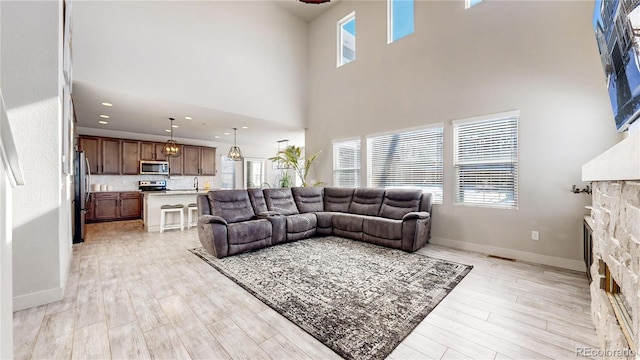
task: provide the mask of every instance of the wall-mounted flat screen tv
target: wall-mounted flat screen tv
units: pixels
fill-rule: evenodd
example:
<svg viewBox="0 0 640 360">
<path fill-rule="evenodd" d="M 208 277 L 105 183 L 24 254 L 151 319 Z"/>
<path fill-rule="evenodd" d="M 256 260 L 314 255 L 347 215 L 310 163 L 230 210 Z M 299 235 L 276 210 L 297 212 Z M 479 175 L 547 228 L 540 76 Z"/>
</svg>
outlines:
<svg viewBox="0 0 640 360">
<path fill-rule="evenodd" d="M 593 19 L 593 24 L 602 63 L 606 76 L 608 91 L 618 132 L 622 132 L 640 116 L 640 0 L 595 0 L 595 5 Z"/>
</svg>

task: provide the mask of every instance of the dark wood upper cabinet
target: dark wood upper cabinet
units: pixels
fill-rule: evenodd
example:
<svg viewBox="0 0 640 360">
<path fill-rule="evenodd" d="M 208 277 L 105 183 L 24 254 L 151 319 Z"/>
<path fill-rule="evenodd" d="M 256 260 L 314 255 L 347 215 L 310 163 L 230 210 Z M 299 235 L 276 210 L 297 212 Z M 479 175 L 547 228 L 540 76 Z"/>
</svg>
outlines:
<svg viewBox="0 0 640 360">
<path fill-rule="evenodd" d="M 103 138 L 101 139 L 102 155 L 102 165 L 101 174 L 120 174 L 121 168 L 122 152 L 121 154 L 120 139 Z"/>
<path fill-rule="evenodd" d="M 181 155 L 177 157 L 171 156 L 166 157 L 166 158 L 169 163 L 169 174 L 172 175 L 181 175 L 183 171 L 183 161 L 184 153 L 181 153 Z M 184 152 L 184 148 L 183 146 L 183 150 Z"/>
<path fill-rule="evenodd" d="M 122 175 L 135 175 L 139 174 L 140 148 L 140 142 L 136 141 L 126 140 L 122 140 Z"/>
<path fill-rule="evenodd" d="M 194 146 L 184 145 L 182 153 L 183 161 L 183 175 L 200 175 L 200 147 Z"/>
<path fill-rule="evenodd" d="M 79 149 L 84 152 L 86 158 L 89 164 L 89 169 L 92 174 L 96 174 L 100 173 L 100 169 L 101 165 L 100 160 L 100 139 L 95 137 L 79 137 Z"/>
<path fill-rule="evenodd" d="M 200 175 L 205 175 L 214 176 L 216 173 L 215 163 L 216 157 L 216 149 L 208 147 L 201 147 L 201 157 L 200 161 L 201 165 L 201 171 Z"/>
<path fill-rule="evenodd" d="M 195 146 L 189 146 L 185 145 L 183 148 L 183 175 L 215 175 L 215 148 Z"/>
<path fill-rule="evenodd" d="M 166 160 L 166 156 L 162 154 L 162 148 L 164 147 L 164 143 L 150 142 L 141 142 L 141 160 Z"/>
</svg>

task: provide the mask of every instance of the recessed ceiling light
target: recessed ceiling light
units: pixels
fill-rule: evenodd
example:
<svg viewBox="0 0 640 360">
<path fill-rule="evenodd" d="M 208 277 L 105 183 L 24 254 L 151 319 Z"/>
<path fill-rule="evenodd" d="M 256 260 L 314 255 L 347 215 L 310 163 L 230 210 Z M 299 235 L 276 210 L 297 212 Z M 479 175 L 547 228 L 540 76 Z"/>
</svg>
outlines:
<svg viewBox="0 0 640 360">
<path fill-rule="evenodd" d="M 187 120 L 192 120 L 193 118 L 189 116 L 188 116 L 183 117 Z"/>
<path fill-rule="evenodd" d="M 248 126 L 242 126 L 242 129 L 248 129 Z"/>
<path fill-rule="evenodd" d="M 108 124 L 108 122 L 106 121 L 101 120 L 99 121 L 98 122 L 98 123 L 103 124 Z"/>
<path fill-rule="evenodd" d="M 180 126 L 176 125 L 172 125 L 172 128 L 177 128 Z"/>
<path fill-rule="evenodd" d="M 170 132 L 173 131 L 169 129 L 165 129 L 165 132 Z"/>
<path fill-rule="evenodd" d="M 230 135 L 230 133 L 226 132 L 225 131 L 224 135 Z"/>
<path fill-rule="evenodd" d="M 104 106 L 111 107 L 114 105 L 111 103 L 105 102 L 100 103 Z"/>
<path fill-rule="evenodd" d="M 107 119 L 111 117 L 108 115 L 99 115 L 100 119 L 101 118 Z"/>
<path fill-rule="evenodd" d="M 220 137 L 221 136 L 215 135 L 214 138 L 219 139 Z"/>
</svg>

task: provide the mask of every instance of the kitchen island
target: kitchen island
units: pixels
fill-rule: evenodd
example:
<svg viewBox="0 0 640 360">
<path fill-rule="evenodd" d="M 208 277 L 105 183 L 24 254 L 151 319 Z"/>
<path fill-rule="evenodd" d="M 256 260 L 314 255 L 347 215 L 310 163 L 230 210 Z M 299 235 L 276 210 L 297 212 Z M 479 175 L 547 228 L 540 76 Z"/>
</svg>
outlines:
<svg viewBox="0 0 640 360">
<path fill-rule="evenodd" d="M 148 232 L 160 232 L 160 222 L 161 206 L 166 205 L 176 205 L 180 204 L 184 205 L 184 228 L 187 229 L 188 225 L 188 205 L 196 202 L 196 196 L 199 194 L 206 194 L 209 190 L 192 190 L 177 190 L 155 191 L 147 191 L 143 192 L 143 215 L 144 229 Z M 166 224 L 174 224 L 180 222 L 179 214 L 175 213 L 170 213 L 166 215 Z"/>
</svg>

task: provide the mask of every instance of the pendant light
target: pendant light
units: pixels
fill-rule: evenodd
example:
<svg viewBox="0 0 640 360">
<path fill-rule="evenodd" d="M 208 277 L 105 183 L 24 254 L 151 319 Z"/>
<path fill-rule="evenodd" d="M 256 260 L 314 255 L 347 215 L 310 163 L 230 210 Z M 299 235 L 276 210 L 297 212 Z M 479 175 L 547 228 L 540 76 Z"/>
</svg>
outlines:
<svg viewBox="0 0 640 360">
<path fill-rule="evenodd" d="M 174 118 L 169 118 L 171 122 L 170 133 L 170 140 L 168 140 L 161 151 L 162 154 L 166 156 L 178 157 L 181 156 L 181 146 L 177 144 L 177 142 L 172 138 L 173 128 L 173 124 Z"/>
<path fill-rule="evenodd" d="M 240 161 L 241 160 L 243 156 L 239 147 L 237 146 L 236 139 L 237 128 L 233 128 L 234 130 L 234 146 L 231 147 L 227 156 L 230 160 L 236 161 Z"/>
</svg>

